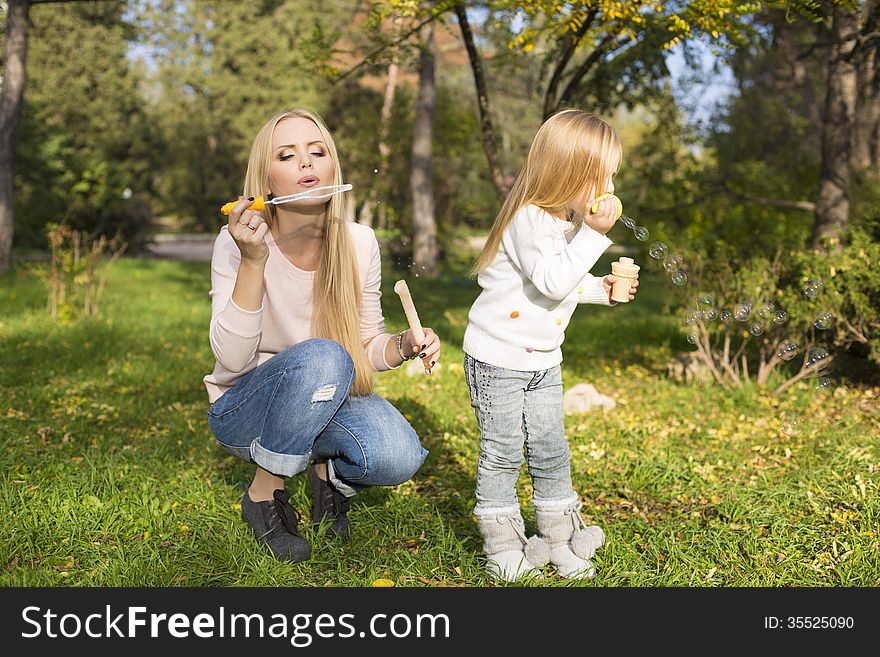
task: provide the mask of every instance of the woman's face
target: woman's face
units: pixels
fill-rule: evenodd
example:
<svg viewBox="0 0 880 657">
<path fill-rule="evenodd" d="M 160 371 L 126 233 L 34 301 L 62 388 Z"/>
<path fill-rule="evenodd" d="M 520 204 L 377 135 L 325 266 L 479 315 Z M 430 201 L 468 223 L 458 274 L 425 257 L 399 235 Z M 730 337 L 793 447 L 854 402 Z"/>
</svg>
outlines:
<svg viewBox="0 0 880 657">
<path fill-rule="evenodd" d="M 276 125 L 272 140 L 271 162 L 269 170 L 269 187 L 274 196 L 288 195 L 306 191 L 311 188 L 334 184 L 334 166 L 328 146 L 325 142 L 317 125 L 309 119 L 300 117 L 291 117 L 282 120 Z M 281 206 L 289 208 L 317 206 L 327 204 L 328 198 L 322 199 L 306 199 Z"/>
</svg>

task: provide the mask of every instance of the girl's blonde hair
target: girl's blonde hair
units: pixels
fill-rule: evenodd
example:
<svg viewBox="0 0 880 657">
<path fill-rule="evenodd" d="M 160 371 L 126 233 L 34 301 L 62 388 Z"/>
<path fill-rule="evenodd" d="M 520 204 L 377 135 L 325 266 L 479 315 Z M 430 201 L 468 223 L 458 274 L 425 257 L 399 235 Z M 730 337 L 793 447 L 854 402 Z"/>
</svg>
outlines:
<svg viewBox="0 0 880 657">
<path fill-rule="evenodd" d="M 360 332 L 361 288 L 356 257 L 347 223 L 352 220 L 345 216 L 345 205 L 341 193 L 329 198 L 325 215 L 324 233 L 313 288 L 312 334 L 316 337 L 331 339 L 343 346 L 351 356 L 357 373 L 350 392 L 355 396 L 367 395 L 372 391 L 373 369 L 362 342 Z M 315 113 L 302 109 L 294 109 L 276 115 L 263 126 L 254 139 L 246 172 L 243 192 L 244 196 L 269 196 L 269 173 L 272 154 L 272 139 L 276 126 L 284 119 L 295 117 L 311 120 L 318 128 L 331 156 L 334 169 L 333 180 L 327 184 L 343 184 L 343 177 L 334 140 L 324 121 Z M 262 212 L 263 217 L 270 226 L 275 218 L 275 205 L 267 205 Z"/>
<path fill-rule="evenodd" d="M 526 157 L 526 161 L 494 222 L 482 252 L 471 272 L 473 278 L 493 262 L 499 249 L 504 232 L 520 208 L 532 204 L 556 216 L 564 216 L 579 225 L 582 219 L 568 210 L 567 205 L 591 185 L 601 185 L 618 170 L 622 156 L 622 143 L 620 137 L 610 125 L 594 114 L 575 109 L 567 109 L 554 114 L 542 124 L 534 138 Z M 596 189 L 597 196 L 605 190 Z"/>
</svg>

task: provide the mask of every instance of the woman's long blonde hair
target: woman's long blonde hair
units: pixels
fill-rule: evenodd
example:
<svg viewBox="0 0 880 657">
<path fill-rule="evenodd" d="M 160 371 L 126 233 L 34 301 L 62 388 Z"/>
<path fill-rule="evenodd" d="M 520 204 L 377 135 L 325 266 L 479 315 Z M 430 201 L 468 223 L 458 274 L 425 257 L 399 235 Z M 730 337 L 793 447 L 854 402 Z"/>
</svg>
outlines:
<svg viewBox="0 0 880 657">
<path fill-rule="evenodd" d="M 594 114 L 575 109 L 567 109 L 552 115 L 541 125 L 530 147 L 524 164 L 493 224 L 482 252 L 470 275 L 475 277 L 493 262 L 498 252 L 504 232 L 520 208 L 532 204 L 556 216 L 564 216 L 580 224 L 580 217 L 569 212 L 567 205 L 590 185 L 600 185 L 619 168 L 622 155 L 622 143 L 618 134 L 610 125 Z M 597 195 L 605 191 L 597 189 Z"/>
<path fill-rule="evenodd" d="M 333 340 L 346 348 L 354 363 L 356 374 L 350 393 L 355 396 L 367 395 L 372 391 L 373 369 L 362 343 L 360 332 L 360 314 L 362 293 L 356 257 L 347 223 L 352 220 L 345 216 L 345 206 L 342 194 L 336 194 L 328 200 L 318 267 L 314 279 L 313 296 L 312 335 Z M 269 170 L 272 154 L 272 138 L 277 124 L 286 118 L 297 117 L 311 120 L 318 128 L 331 156 L 334 168 L 333 185 L 344 183 L 335 143 L 324 121 L 315 113 L 302 109 L 294 109 L 276 115 L 263 126 L 254 139 L 246 172 L 243 192 L 245 196 L 269 196 Z M 262 214 L 265 221 L 271 225 L 275 217 L 274 205 L 267 205 Z"/>
</svg>

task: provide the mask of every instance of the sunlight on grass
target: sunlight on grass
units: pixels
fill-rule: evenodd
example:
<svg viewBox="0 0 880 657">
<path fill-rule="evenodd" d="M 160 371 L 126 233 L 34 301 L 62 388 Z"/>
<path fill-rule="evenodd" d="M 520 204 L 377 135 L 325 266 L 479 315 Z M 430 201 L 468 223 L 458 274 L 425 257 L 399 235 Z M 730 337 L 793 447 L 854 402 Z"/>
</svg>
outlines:
<svg viewBox="0 0 880 657">
<path fill-rule="evenodd" d="M 3 438 L 0 502 L 3 585 L 200 586 L 212 585 L 365 586 L 384 578 L 400 586 L 488 586 L 472 514 L 478 435 L 463 376 L 461 339 L 477 285 L 460 274 L 446 274 L 439 280 L 407 279 L 423 321 L 444 340 L 443 358 L 433 376 L 409 376 L 404 368 L 377 376 L 377 388 L 409 418 L 431 453 L 415 479 L 395 488 L 371 489 L 357 497 L 352 508 L 353 537 L 347 544 L 306 528 L 315 555 L 310 562 L 293 566 L 273 562 L 254 542 L 236 507 L 253 468 L 228 456 L 214 441 L 206 422 L 207 397 L 200 379 L 214 366 L 207 338 L 209 270 L 206 264 L 123 259 L 114 268 L 100 317 L 57 327 L 44 316 L 45 292 L 21 269 L 0 284 L 0 434 Z M 663 313 L 665 281 L 646 276 L 637 302 L 622 308 L 579 307 L 567 332 L 563 369 L 566 386 L 588 381 L 617 401 L 616 410 L 566 418 L 575 485 L 584 503 L 585 518 L 604 527 L 609 542 L 594 558 L 599 574 L 592 582 L 570 583 L 548 574 L 543 586 L 880 586 L 878 474 L 878 389 L 843 388 L 819 397 L 804 383 L 779 400 L 758 389 L 725 392 L 715 386 L 678 385 L 661 374 L 663 362 L 688 348 L 673 319 Z M 401 330 L 406 321 L 391 287 L 398 276 L 389 270 L 382 281 L 388 330 Z M 788 437 L 781 432 L 781 412 L 797 411 L 809 419 L 800 434 Z M 293 503 L 305 518 L 310 500 L 303 477 L 288 481 Z M 524 471 L 518 484 L 529 534 L 535 531 L 529 480 Z"/>
</svg>

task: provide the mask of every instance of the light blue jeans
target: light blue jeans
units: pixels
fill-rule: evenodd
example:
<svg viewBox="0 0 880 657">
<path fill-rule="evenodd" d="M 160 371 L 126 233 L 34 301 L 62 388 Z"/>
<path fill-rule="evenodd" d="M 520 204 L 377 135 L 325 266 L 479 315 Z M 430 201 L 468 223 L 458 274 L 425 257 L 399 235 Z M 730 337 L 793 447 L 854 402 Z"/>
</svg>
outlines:
<svg viewBox="0 0 880 657">
<path fill-rule="evenodd" d="M 365 487 L 400 484 L 410 479 L 420 467 L 428 454 L 412 427 L 394 406 L 375 393 L 359 397 L 348 396 L 356 372 L 348 352 L 336 342 L 325 339 L 310 339 L 287 348 L 245 375 L 212 404 L 208 412 L 209 425 L 220 444 L 234 456 L 257 465 L 274 474 L 287 477 L 304 471 L 312 459 L 327 460 L 329 478 L 344 495 L 351 496 Z"/>
<path fill-rule="evenodd" d="M 571 483 L 569 446 L 565 437 L 561 367 L 557 366 L 536 372 L 511 370 L 481 362 L 466 354 L 464 361 L 465 375 L 480 432 L 480 450 L 476 480 L 476 515 L 511 511 L 520 508 L 515 487 L 523 461 L 523 448 L 533 484 L 535 506 L 553 507 L 577 499 Z"/>
</svg>

